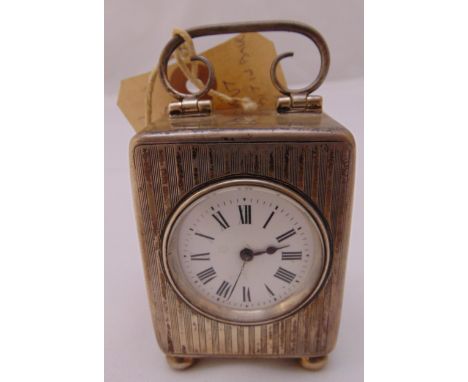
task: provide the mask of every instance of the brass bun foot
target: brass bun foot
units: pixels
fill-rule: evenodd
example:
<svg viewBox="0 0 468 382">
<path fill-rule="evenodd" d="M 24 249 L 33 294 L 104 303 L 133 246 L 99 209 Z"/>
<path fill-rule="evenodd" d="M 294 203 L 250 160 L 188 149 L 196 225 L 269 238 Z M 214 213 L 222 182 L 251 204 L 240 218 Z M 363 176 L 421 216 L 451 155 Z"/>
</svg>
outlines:
<svg viewBox="0 0 468 382">
<path fill-rule="evenodd" d="M 182 370 L 186 369 L 190 367 L 195 363 L 195 359 L 190 357 L 183 357 L 171 356 L 167 355 L 166 358 L 168 363 L 170 367 L 176 370 Z"/>
<path fill-rule="evenodd" d="M 317 371 L 321 369 L 326 365 L 327 361 L 327 356 L 324 356 L 320 357 L 303 357 L 299 359 L 299 362 L 302 367 L 308 370 L 310 370 Z"/>
</svg>

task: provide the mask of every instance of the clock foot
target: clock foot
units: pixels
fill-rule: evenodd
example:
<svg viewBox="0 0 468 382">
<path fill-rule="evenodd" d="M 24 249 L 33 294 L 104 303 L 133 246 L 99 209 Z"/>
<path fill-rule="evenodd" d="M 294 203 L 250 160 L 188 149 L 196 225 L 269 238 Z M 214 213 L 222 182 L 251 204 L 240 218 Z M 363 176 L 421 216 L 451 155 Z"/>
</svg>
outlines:
<svg viewBox="0 0 468 382">
<path fill-rule="evenodd" d="M 181 357 L 166 355 L 166 359 L 170 367 L 176 370 L 182 370 L 186 369 L 190 367 L 195 363 L 195 359 L 190 357 Z"/>
<path fill-rule="evenodd" d="M 327 361 L 327 356 L 323 356 L 321 357 L 303 357 L 299 359 L 300 365 L 304 368 L 310 370 L 316 371 L 321 369 L 326 365 Z"/>
</svg>

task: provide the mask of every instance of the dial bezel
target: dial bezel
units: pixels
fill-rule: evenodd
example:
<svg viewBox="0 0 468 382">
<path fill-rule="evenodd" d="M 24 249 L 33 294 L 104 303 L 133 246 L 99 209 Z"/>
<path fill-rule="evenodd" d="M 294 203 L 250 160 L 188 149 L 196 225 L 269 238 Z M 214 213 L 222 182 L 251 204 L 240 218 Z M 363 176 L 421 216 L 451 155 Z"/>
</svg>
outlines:
<svg viewBox="0 0 468 382">
<path fill-rule="evenodd" d="M 332 245 L 328 226 L 324 218 L 308 197 L 299 191 L 294 190 L 289 186 L 267 178 L 241 176 L 243 177 L 231 177 L 205 183 L 196 189 L 179 203 L 169 217 L 164 229 L 161 252 L 164 272 L 170 284 L 179 297 L 192 308 L 210 318 L 222 322 L 239 325 L 254 325 L 270 323 L 282 319 L 296 312 L 314 299 L 325 284 L 330 274 L 332 259 Z M 289 197 L 303 208 L 308 214 L 320 233 L 321 244 L 324 257 L 322 269 L 318 281 L 305 298 L 298 293 L 291 296 L 280 303 L 264 309 L 258 309 L 249 311 L 226 307 L 210 301 L 194 290 L 187 278 L 183 276 L 183 272 L 178 261 L 169 259 L 168 252 L 169 239 L 177 221 L 186 208 L 203 196 L 213 191 L 232 186 L 255 186 L 264 187 L 283 194 Z M 241 312 L 242 319 L 233 318 Z"/>
</svg>

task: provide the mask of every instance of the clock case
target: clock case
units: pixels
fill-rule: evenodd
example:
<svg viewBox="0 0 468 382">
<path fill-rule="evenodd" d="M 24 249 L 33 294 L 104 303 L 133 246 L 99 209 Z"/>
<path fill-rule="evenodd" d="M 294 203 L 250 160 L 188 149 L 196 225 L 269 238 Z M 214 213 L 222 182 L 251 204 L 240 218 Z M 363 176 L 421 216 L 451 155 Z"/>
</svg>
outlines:
<svg viewBox="0 0 468 382">
<path fill-rule="evenodd" d="M 212 88 L 214 81 L 213 69 L 209 61 L 200 55 L 191 59 L 203 62 L 209 71 L 205 88 L 194 94 L 183 94 L 174 89 L 167 77 L 167 65 L 171 55 L 184 41 L 179 35 L 172 38 L 164 48 L 159 61 L 158 71 L 153 71 L 148 85 L 146 121 L 151 121 L 152 90 L 157 74 L 161 77 L 163 85 L 178 101 L 168 106 L 169 117 L 153 123 L 133 138 L 130 147 L 130 164 L 136 215 L 148 295 L 157 340 L 172 367 L 182 369 L 192 365 L 194 359 L 202 357 L 270 358 L 300 358 L 302 366 L 316 370 L 325 364 L 326 356 L 335 346 L 339 327 L 351 218 L 354 181 L 355 145 L 352 134 L 344 127 L 322 112 L 322 98 L 312 94 L 323 82 L 328 71 L 330 61 L 328 48 L 322 36 L 314 29 L 306 25 L 288 22 L 255 22 L 192 28 L 186 32 L 192 38 L 215 34 L 267 31 L 284 31 L 302 34 L 314 42 L 320 53 L 321 65 L 317 78 L 308 87 L 294 91 L 283 87 L 276 78 L 276 66 L 281 59 L 292 56 L 290 52 L 278 56 L 272 64 L 270 74 L 273 84 L 285 96 L 279 97 L 276 111 L 251 113 L 229 112 L 211 112 L 210 100 L 200 99 Z M 250 177 L 264 179 L 279 183 L 301 194 L 314 205 L 325 221 L 330 239 L 332 256 L 328 277 L 320 290 L 297 310 L 270 322 L 251 324 L 238 324 L 217 319 L 191 307 L 178 293 L 164 269 L 162 254 L 162 244 L 165 228 L 172 214 L 183 200 L 202 187 L 230 177 Z"/>
<path fill-rule="evenodd" d="M 336 342 L 340 318 L 351 215 L 354 178 L 355 146 L 353 138 L 348 130 L 325 114 L 284 114 L 270 113 L 249 115 L 230 113 L 217 113 L 204 117 L 190 117 L 159 122 L 134 137 L 129 147 L 135 208 L 149 300 L 157 341 L 165 354 L 180 357 L 321 357 L 331 352 Z M 327 223 L 333 252 L 330 274 L 324 286 L 310 302 L 288 317 L 265 324 L 230 324 L 211 318 L 193 309 L 178 295 L 165 272 L 162 260 L 162 239 L 167 221 L 179 203 L 197 188 L 228 177 L 262 177 L 286 185 L 304 195 L 312 201 Z"/>
</svg>

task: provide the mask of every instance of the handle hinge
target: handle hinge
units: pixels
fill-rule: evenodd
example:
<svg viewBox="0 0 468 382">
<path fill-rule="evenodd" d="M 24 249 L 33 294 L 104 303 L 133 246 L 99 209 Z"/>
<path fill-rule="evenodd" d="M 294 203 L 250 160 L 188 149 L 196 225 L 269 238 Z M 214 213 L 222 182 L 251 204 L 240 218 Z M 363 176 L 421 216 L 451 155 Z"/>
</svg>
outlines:
<svg viewBox="0 0 468 382">
<path fill-rule="evenodd" d="M 171 103 L 168 106 L 168 112 L 171 117 L 199 116 L 205 116 L 210 114 L 212 109 L 212 105 L 211 100 L 199 100 L 195 98 L 184 98 L 180 101 Z"/>
<path fill-rule="evenodd" d="M 279 97 L 277 103 L 277 111 L 280 113 L 303 113 L 301 112 L 322 113 L 322 97 L 317 95 L 313 95 L 304 93 L 297 94 L 292 94 L 288 95 Z"/>
</svg>

